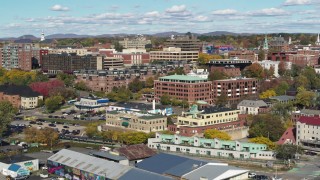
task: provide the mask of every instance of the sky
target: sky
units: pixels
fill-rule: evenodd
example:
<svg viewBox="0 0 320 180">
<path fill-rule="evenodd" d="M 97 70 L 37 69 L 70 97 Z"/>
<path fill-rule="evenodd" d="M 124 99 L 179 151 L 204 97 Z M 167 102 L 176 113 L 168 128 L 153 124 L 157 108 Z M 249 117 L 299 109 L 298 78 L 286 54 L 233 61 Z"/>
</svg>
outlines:
<svg viewBox="0 0 320 180">
<path fill-rule="evenodd" d="M 0 23 L 0 37 L 17 37 L 22 35 L 31 34 L 39 37 L 42 31 L 47 35 L 60 33 L 64 34 L 68 33 L 92 35 L 126 33 L 141 34 L 150 34 L 169 31 L 203 33 L 217 31 L 226 31 L 238 33 L 316 33 L 320 32 L 320 0 L 6 0 L 1 3 L 0 10 L 1 14 Z"/>
</svg>

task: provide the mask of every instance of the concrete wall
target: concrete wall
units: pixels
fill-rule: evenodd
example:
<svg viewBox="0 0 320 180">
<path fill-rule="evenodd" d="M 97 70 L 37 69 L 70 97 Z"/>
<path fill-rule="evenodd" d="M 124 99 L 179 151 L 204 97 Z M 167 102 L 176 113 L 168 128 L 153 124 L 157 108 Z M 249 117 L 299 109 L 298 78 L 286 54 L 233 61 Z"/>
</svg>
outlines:
<svg viewBox="0 0 320 180">
<path fill-rule="evenodd" d="M 236 140 L 240 139 L 245 138 L 249 135 L 248 130 L 249 132 L 249 128 L 245 127 L 243 127 L 241 128 L 227 130 L 224 130 L 224 132 L 226 132 L 230 135 L 232 140 Z"/>
</svg>

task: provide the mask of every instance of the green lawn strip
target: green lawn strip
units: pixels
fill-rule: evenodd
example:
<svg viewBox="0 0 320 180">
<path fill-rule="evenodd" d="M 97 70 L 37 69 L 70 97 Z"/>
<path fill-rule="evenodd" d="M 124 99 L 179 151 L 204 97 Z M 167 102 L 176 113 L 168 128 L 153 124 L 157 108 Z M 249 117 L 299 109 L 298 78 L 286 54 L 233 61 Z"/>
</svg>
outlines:
<svg viewBox="0 0 320 180">
<path fill-rule="evenodd" d="M 47 121 L 48 122 L 53 122 L 51 123 L 58 122 L 70 124 L 78 124 L 82 126 L 85 126 L 92 123 L 102 122 L 98 120 L 74 120 L 62 119 L 46 118 L 40 118 Z"/>
</svg>

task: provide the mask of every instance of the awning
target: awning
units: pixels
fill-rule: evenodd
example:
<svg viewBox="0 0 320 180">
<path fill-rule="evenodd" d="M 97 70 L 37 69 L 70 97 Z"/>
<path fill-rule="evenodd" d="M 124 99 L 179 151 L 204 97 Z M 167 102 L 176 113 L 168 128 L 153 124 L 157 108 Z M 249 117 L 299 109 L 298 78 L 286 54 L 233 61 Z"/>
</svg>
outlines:
<svg viewBox="0 0 320 180">
<path fill-rule="evenodd" d="M 127 127 L 129 126 L 129 122 L 122 122 L 122 126 Z"/>
</svg>

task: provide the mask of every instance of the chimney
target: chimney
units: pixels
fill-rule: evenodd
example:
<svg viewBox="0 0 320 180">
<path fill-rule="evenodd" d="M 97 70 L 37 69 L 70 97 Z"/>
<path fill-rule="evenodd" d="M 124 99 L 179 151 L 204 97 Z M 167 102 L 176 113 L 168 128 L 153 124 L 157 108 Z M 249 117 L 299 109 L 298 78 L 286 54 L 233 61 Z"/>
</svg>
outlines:
<svg viewBox="0 0 320 180">
<path fill-rule="evenodd" d="M 153 110 L 155 110 L 155 99 L 153 99 L 152 106 Z"/>
</svg>

